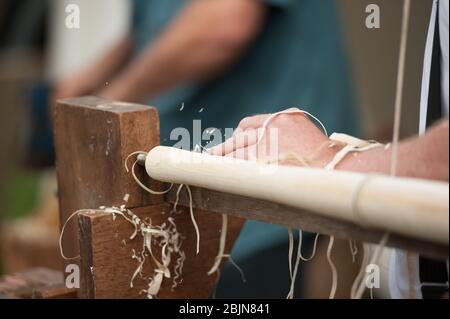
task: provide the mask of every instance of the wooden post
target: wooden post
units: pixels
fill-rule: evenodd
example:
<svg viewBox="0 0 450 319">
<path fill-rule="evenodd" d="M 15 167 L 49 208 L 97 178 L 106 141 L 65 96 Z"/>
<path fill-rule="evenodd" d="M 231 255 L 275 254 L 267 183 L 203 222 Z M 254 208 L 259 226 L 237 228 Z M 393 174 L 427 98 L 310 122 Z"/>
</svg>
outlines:
<svg viewBox="0 0 450 319">
<path fill-rule="evenodd" d="M 58 102 L 54 109 L 54 135 L 56 155 L 56 167 L 58 178 L 58 188 L 60 207 L 60 224 L 64 224 L 69 216 L 79 209 L 94 209 L 104 205 L 111 206 L 124 204 L 124 195 L 129 194 L 128 207 L 140 207 L 162 202 L 162 198 L 158 196 L 151 196 L 140 188 L 126 172 L 124 168 L 125 159 L 131 153 L 137 151 L 147 151 L 158 145 L 160 137 L 158 116 L 155 108 L 141 105 L 113 102 L 95 97 L 83 97 L 62 100 Z M 72 257 L 79 255 L 76 221 L 68 224 L 63 239 L 63 246 L 66 256 Z M 145 174 L 139 174 L 143 181 L 150 183 L 149 178 L 144 178 Z M 153 181 L 152 187 L 158 187 Z"/>
</svg>

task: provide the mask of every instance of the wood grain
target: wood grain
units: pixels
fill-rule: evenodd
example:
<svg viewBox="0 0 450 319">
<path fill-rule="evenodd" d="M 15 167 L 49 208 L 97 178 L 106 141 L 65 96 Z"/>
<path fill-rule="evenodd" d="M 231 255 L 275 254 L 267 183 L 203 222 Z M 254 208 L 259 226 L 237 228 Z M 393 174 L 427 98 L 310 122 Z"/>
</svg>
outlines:
<svg viewBox="0 0 450 319">
<path fill-rule="evenodd" d="M 193 207 L 221 214 L 228 214 L 232 216 L 238 216 L 247 219 L 260 221 L 264 222 L 326 235 L 333 235 L 341 239 L 350 239 L 362 241 L 370 243 L 379 243 L 384 233 L 377 230 L 364 228 L 355 224 L 326 217 L 303 210 L 267 201 L 261 200 L 194 187 L 191 187 L 193 195 Z M 395 235 L 391 235 L 388 246 L 399 248 L 418 253 L 431 258 L 442 259 L 448 259 L 448 246 L 440 245 L 436 244 Z M 180 205 L 189 206 L 189 200 L 186 194 L 181 194 L 179 201 Z M 176 198 L 176 192 L 172 191 L 165 196 L 167 201 L 173 203 Z"/>
<path fill-rule="evenodd" d="M 64 284 L 56 284 L 56 285 L 40 288 L 34 289 L 32 295 L 32 299 L 46 299 L 50 300 L 57 299 L 77 299 L 77 291 L 76 289 L 72 289 L 66 288 Z"/>
<path fill-rule="evenodd" d="M 131 241 L 127 240 L 135 228 L 118 216 L 114 221 L 110 214 L 98 212 L 79 214 L 79 221 L 81 262 L 81 274 L 82 298 L 145 298 L 141 291 L 147 286 L 147 282 L 139 278 L 135 279 L 134 288 L 130 288 L 130 279 L 140 263 L 132 259 L 132 248 L 139 252 L 142 248 L 142 237 L 138 237 Z M 196 239 L 195 233 L 188 210 L 184 209 L 180 215 L 174 215 L 178 230 L 185 238 L 182 246 L 186 256 L 183 273 L 183 283 L 171 291 L 172 280 L 165 279 L 158 298 L 206 298 L 210 297 L 217 278 L 216 275 L 208 276 L 207 272 L 213 264 L 218 251 L 222 216 L 201 210 L 195 210 L 195 216 L 201 233 L 200 250 L 199 256 L 195 253 Z M 158 225 L 166 220 L 172 206 L 167 203 L 133 210 L 134 213 L 142 219 L 149 217 L 154 225 Z M 229 252 L 240 231 L 244 221 L 240 218 L 230 218 L 229 222 L 226 252 Z M 143 272 L 147 275 L 153 274 L 153 265 L 148 259 Z"/>
<path fill-rule="evenodd" d="M 126 157 L 131 153 L 137 151 L 147 151 L 160 143 L 159 122 L 157 110 L 148 106 L 114 102 L 95 97 L 82 97 L 62 100 L 58 102 L 53 111 L 55 148 L 56 148 L 56 167 L 58 178 L 58 187 L 60 207 L 60 221 L 62 226 L 72 213 L 80 209 L 97 208 L 102 205 L 110 206 L 123 204 L 124 194 L 130 194 L 129 207 L 145 206 L 162 202 L 162 198 L 158 196 L 152 196 L 141 189 L 125 171 L 124 164 Z M 68 256 L 76 256 L 78 252 L 78 243 L 75 223 L 70 223 L 66 229 L 63 242 L 64 250 Z M 138 176 L 145 182 L 149 184 L 149 180 L 142 175 Z M 161 186 L 153 182 L 150 186 L 157 188 Z"/>
</svg>

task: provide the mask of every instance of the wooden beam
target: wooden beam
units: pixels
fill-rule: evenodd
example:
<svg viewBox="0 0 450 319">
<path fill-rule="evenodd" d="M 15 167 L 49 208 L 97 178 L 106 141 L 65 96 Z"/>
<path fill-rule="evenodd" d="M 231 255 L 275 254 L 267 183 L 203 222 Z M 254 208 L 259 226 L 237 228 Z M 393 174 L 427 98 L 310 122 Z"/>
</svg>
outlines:
<svg viewBox="0 0 450 319">
<path fill-rule="evenodd" d="M 78 298 L 77 294 L 77 290 L 75 289 L 66 288 L 64 284 L 58 284 L 50 286 L 39 288 L 33 290 L 32 299 L 46 299 L 50 300 L 55 299 L 76 299 Z"/>
<path fill-rule="evenodd" d="M 264 222 L 326 235 L 333 235 L 341 239 L 351 239 L 371 243 L 379 243 L 384 233 L 377 230 L 364 228 L 360 226 L 344 221 L 336 220 L 303 210 L 267 201 L 194 187 L 191 187 L 193 198 L 193 207 L 221 214 L 228 214 L 232 216 L 238 216 L 247 219 L 260 221 Z M 395 235 L 391 235 L 388 246 L 404 249 L 410 251 L 417 252 L 425 256 L 440 259 L 448 259 L 448 246 L 440 245 Z M 179 200 L 179 205 L 189 206 L 189 200 L 186 194 L 181 194 Z M 166 200 L 171 203 L 175 203 L 176 193 L 174 190 L 166 195 Z"/>
<path fill-rule="evenodd" d="M 58 176 L 58 187 L 60 206 L 60 221 L 62 226 L 72 213 L 80 209 L 95 209 L 102 205 L 111 206 L 124 204 L 123 198 L 127 194 L 131 195 L 127 207 L 139 207 L 162 202 L 162 198 L 158 196 L 152 196 L 141 189 L 125 171 L 124 164 L 126 157 L 131 153 L 137 151 L 147 151 L 159 144 L 160 140 L 158 113 L 156 109 L 143 105 L 114 102 L 95 97 L 84 97 L 60 100 L 54 108 L 54 132 L 56 155 L 56 168 Z M 70 223 L 66 229 L 63 240 L 63 247 L 67 256 L 78 256 L 78 245 L 76 223 Z M 140 174 L 142 180 L 152 187 L 158 189 L 159 183 L 154 182 L 150 183 L 149 179 Z"/>
<path fill-rule="evenodd" d="M 81 276 L 82 298 L 145 298 L 141 291 L 149 285 L 144 279 L 136 278 L 134 282 L 134 288 L 129 287 L 132 276 L 139 265 L 138 261 L 132 259 L 132 250 L 134 249 L 138 252 L 142 250 L 142 237 L 138 236 L 133 240 L 128 240 L 135 228 L 118 215 L 114 221 L 111 215 L 100 211 L 90 213 L 83 213 L 79 215 L 79 222 L 81 263 Z M 201 210 L 196 210 L 195 215 L 201 236 L 199 256 L 196 252 L 196 238 L 193 224 L 190 219 L 189 211 L 185 208 L 180 215 L 174 215 L 178 230 L 185 238 L 182 247 L 186 255 L 183 271 L 183 283 L 171 291 L 172 279 L 165 279 L 158 298 L 206 298 L 210 297 L 217 279 L 216 275 L 208 276 L 207 272 L 213 264 L 218 251 L 222 216 Z M 140 219 L 151 218 L 153 225 L 160 225 L 166 220 L 172 208 L 168 203 L 132 210 Z M 239 233 L 244 221 L 239 218 L 230 218 L 227 236 L 226 252 L 230 251 Z M 143 273 L 148 276 L 153 274 L 153 264 L 148 257 Z"/>
</svg>

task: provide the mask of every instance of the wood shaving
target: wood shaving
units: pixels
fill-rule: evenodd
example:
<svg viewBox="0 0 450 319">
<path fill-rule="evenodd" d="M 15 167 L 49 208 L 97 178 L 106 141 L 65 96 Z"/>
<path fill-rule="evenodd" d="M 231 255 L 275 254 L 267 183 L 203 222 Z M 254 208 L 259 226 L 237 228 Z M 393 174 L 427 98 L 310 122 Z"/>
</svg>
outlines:
<svg viewBox="0 0 450 319">
<path fill-rule="evenodd" d="M 181 284 L 183 267 L 186 256 L 183 250 L 181 249 L 184 238 L 178 231 L 174 218 L 170 217 L 161 226 L 152 225 L 151 219 L 143 221 L 129 209 L 123 205 L 120 207 L 108 207 L 102 206 L 99 210 L 105 213 L 111 214 L 113 222 L 119 216 L 134 226 L 134 230 L 128 239 L 132 240 L 141 235 L 143 240 L 142 251 L 136 252 L 133 248 L 131 258 L 137 260 L 139 264 L 135 271 L 132 275 L 130 281 L 130 287 L 133 288 L 135 279 L 138 277 L 144 280 L 148 281 L 148 288 L 142 291 L 150 299 L 156 298 L 160 290 L 164 278 L 168 279 L 172 279 L 172 290 Z M 60 252 L 63 259 L 68 260 L 79 258 L 79 256 L 71 258 L 65 256 L 62 247 L 62 239 L 67 223 L 75 216 L 81 213 L 89 213 L 94 210 L 79 210 L 71 215 L 66 221 L 62 228 L 60 236 Z M 154 272 L 149 278 L 144 277 L 143 270 L 147 260 L 146 256 L 150 256 L 155 268 Z M 160 248 L 160 261 L 154 254 L 154 246 Z M 176 260 L 174 264 L 171 268 L 172 260 Z M 126 244 L 125 239 L 121 242 Z M 174 275 L 172 278 L 172 271 Z"/>
</svg>

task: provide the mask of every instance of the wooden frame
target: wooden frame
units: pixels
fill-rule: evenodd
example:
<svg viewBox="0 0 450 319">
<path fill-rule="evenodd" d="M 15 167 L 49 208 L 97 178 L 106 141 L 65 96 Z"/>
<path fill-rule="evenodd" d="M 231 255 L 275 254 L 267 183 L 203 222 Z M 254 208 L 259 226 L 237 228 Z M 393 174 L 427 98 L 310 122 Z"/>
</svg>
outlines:
<svg viewBox="0 0 450 319">
<path fill-rule="evenodd" d="M 134 289 L 130 287 L 131 278 L 137 267 L 136 261 L 132 259 L 132 249 L 142 245 L 142 241 L 136 240 L 124 246 L 123 241 L 128 240 L 132 227 L 118 217 L 114 222 L 110 216 L 95 210 L 102 206 L 125 206 L 140 215 L 142 219 L 149 217 L 156 223 L 165 219 L 161 212 L 169 213 L 171 207 L 165 202 L 163 196 L 150 195 L 139 187 L 125 169 L 125 161 L 128 155 L 136 151 L 147 150 L 159 144 L 159 122 L 156 109 L 142 105 L 114 102 L 95 97 L 85 97 L 61 100 L 54 108 L 54 127 L 61 227 L 77 211 L 83 209 L 94 209 L 93 213 L 81 213 L 77 221 L 69 220 L 62 239 L 62 245 L 65 255 L 69 257 L 80 257 L 66 262 L 80 264 L 81 288 L 78 295 L 82 298 L 143 298 L 142 290 L 145 286 L 142 281 L 136 280 Z M 184 284 L 172 292 L 170 284 L 163 285 L 160 297 L 198 298 L 208 298 L 211 294 L 217 278 L 205 274 L 213 264 L 218 250 L 222 216 L 204 211 L 195 213 L 202 237 L 200 255 L 196 255 L 192 247 L 194 241 L 193 226 L 186 212 L 177 217 L 177 226 L 188 239 L 183 245 L 187 258 L 192 261 L 185 264 L 185 272 Z M 236 217 L 229 220 L 227 252 L 230 250 L 239 233 L 245 220 Z M 162 190 L 163 185 L 150 179 L 141 169 L 137 176 L 147 185 L 155 189 Z M 153 273 L 151 267 L 144 270 L 147 275 Z M 129 194 L 129 200 L 125 203 L 124 196 Z"/>
</svg>

